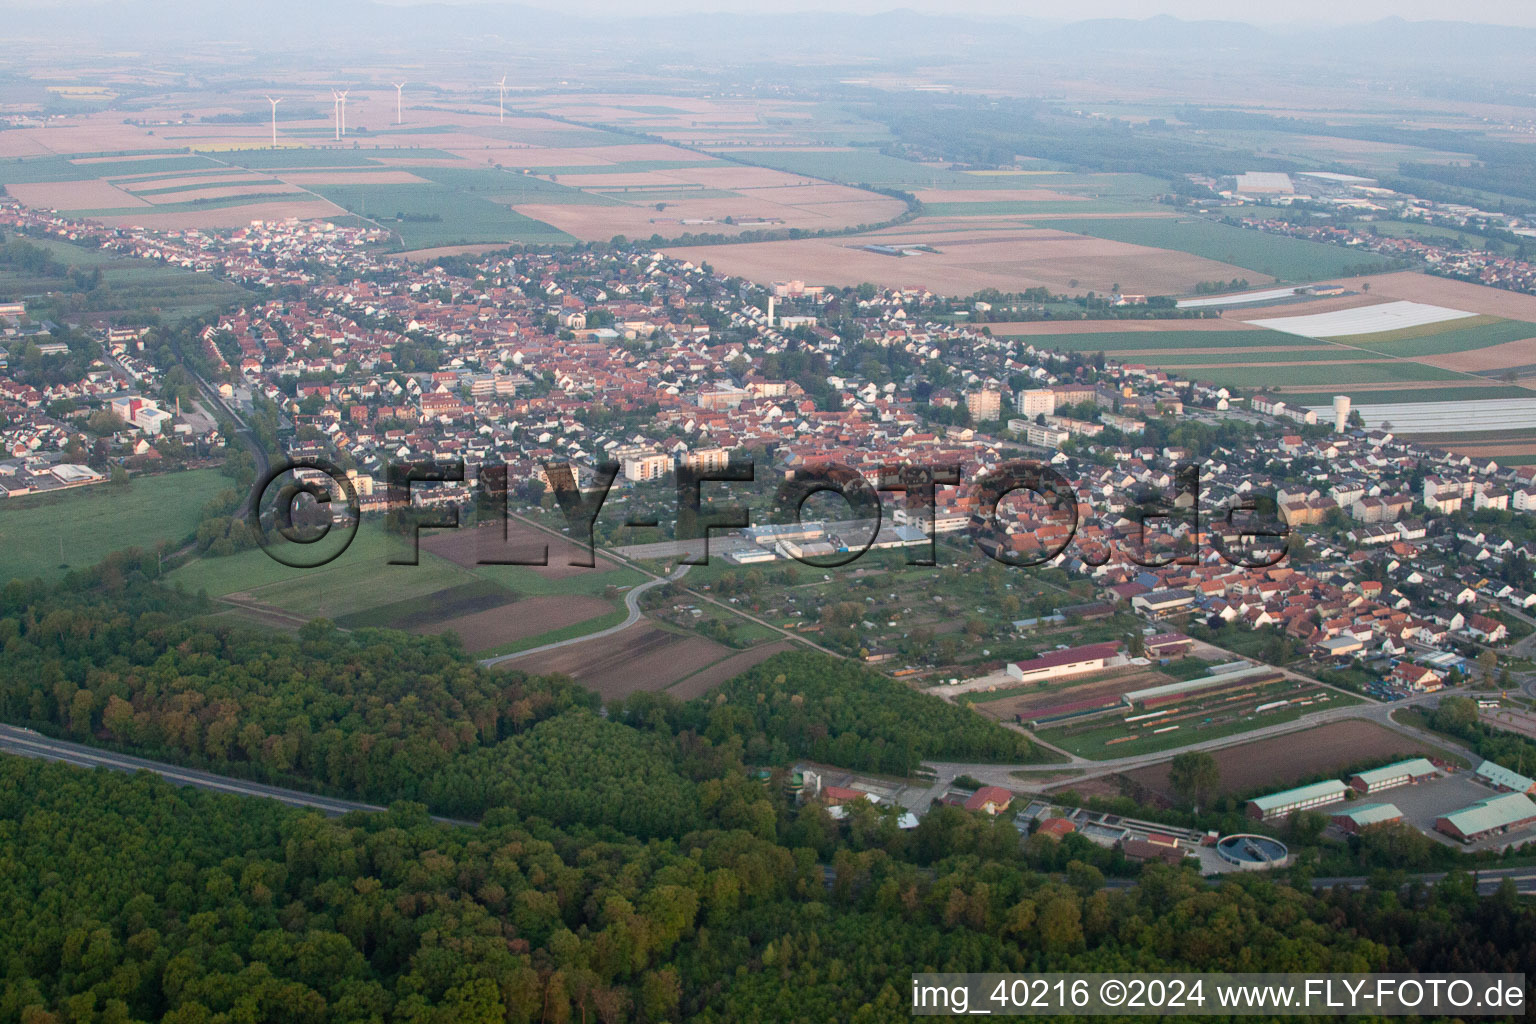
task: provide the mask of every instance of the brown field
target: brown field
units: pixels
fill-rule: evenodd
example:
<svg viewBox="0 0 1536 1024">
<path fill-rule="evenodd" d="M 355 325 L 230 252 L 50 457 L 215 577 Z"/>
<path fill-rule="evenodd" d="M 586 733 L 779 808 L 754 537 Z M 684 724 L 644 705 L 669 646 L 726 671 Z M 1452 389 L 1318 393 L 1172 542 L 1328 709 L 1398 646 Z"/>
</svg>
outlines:
<svg viewBox="0 0 1536 1024">
<path fill-rule="evenodd" d="M 1460 444 L 1456 443 L 1447 443 L 1435 445 L 1458 454 L 1468 455 L 1476 459 L 1497 459 L 1505 457 L 1529 455 L 1536 451 L 1536 433 L 1523 440 L 1516 439 L 1493 443 L 1489 442 Z"/>
<path fill-rule="evenodd" d="M 613 607 L 611 603 L 596 597 L 572 595 L 529 597 L 496 607 L 412 628 L 413 633 L 438 634 L 452 631 L 458 633 L 466 650 L 472 652 L 486 650 L 586 621 L 607 614 Z"/>
<path fill-rule="evenodd" d="M 981 325 L 989 328 L 994 336 L 1021 336 L 1059 334 L 1123 333 L 1153 333 L 1171 331 L 1225 331 L 1262 329 L 1242 322 L 1230 323 L 1219 319 L 1204 318 L 1198 319 L 1039 321 L 990 323 Z"/>
<path fill-rule="evenodd" d="M 1141 350 L 1117 349 L 1111 354 L 1113 358 L 1132 362 L 1140 360 L 1150 364 L 1158 363 L 1160 357 L 1175 355 L 1233 355 L 1234 349 L 1219 347 L 1184 347 Z M 1320 359 L 1313 362 L 1379 362 L 1391 360 L 1352 360 L 1341 354 L 1348 352 L 1338 346 L 1321 345 L 1282 345 L 1246 347 L 1240 350 L 1244 354 L 1255 354 L 1302 351 L 1333 354 L 1335 359 Z M 1203 364 L 1183 364 L 1169 369 L 1176 374 L 1178 369 L 1188 366 L 1193 368 L 1226 366 L 1281 365 L 1273 362 L 1251 362 L 1237 363 L 1226 359 Z M 1306 362 L 1284 364 L 1309 365 Z"/>
<path fill-rule="evenodd" d="M 1397 756 L 1446 756 L 1446 752 L 1430 743 L 1404 735 L 1377 723 L 1361 720 L 1347 720 L 1212 751 L 1221 771 L 1222 793 L 1245 793 L 1268 789 L 1280 789 L 1298 780 L 1330 771 L 1338 771 L 1367 760 Z M 1165 763 L 1125 773 L 1130 782 L 1168 800 L 1173 796 L 1168 779 L 1169 765 Z"/>
<path fill-rule="evenodd" d="M 1447 386 L 1447 381 L 1412 381 L 1390 382 L 1350 383 L 1348 389 L 1351 393 L 1384 390 L 1403 390 L 1442 389 Z M 1505 387 L 1502 382 L 1486 378 L 1468 377 L 1454 381 L 1455 387 Z M 1265 389 L 1282 393 L 1303 393 L 1316 392 L 1319 388 L 1314 385 L 1280 385 Z"/>
<path fill-rule="evenodd" d="M 760 281 L 800 279 L 836 286 L 853 286 L 865 281 L 896 287 L 918 286 L 941 293 L 966 295 L 992 286 L 1008 292 L 1041 285 L 1058 292 L 1070 290 L 1070 281 L 1077 280 L 1079 290 L 1108 291 L 1114 282 L 1141 293 L 1172 294 L 1188 290 L 1195 281 L 1232 278 L 1247 272 L 1229 265 L 1184 254 L 1045 229 L 1011 231 L 1004 237 L 967 237 L 961 245 L 951 240 L 932 240 L 941 253 L 895 258 L 857 249 L 858 238 L 816 239 L 668 249 L 669 254 L 697 263 L 709 262 L 718 270 Z M 906 225 L 901 232 L 881 232 L 879 242 L 928 243 L 924 233 Z"/>
<path fill-rule="evenodd" d="M 545 533 L 516 520 L 508 520 L 505 544 L 497 526 L 439 532 L 423 535 L 420 547 L 462 567 L 471 568 L 484 559 L 537 559 L 548 546 L 548 566 L 530 565 L 528 569 L 547 579 L 556 580 L 597 570 L 569 563 L 585 557 L 585 548 L 568 539 Z M 609 569 L 616 565 L 599 551 L 597 558 L 597 569 Z"/>
<path fill-rule="evenodd" d="M 1444 368 L 1467 372 L 1485 372 L 1527 368 L 1536 363 L 1536 337 L 1534 337 L 1462 352 L 1416 357 L 1417 361 Z"/>
<path fill-rule="evenodd" d="M 681 700 L 691 699 L 700 696 L 724 682 L 739 675 L 776 654 L 794 649 L 794 645 L 786 640 L 776 642 L 764 643 L 726 658 L 667 687 L 667 693 Z"/>
<path fill-rule="evenodd" d="M 82 180 L 69 182 L 14 184 L 6 186 L 6 190 L 14 199 L 30 207 L 62 210 L 115 208 L 126 207 L 150 207 L 147 202 L 105 181 L 97 180 Z"/>
<path fill-rule="evenodd" d="M 1511 319 L 1536 322 L 1536 296 L 1412 272 L 1406 271 L 1390 274 L 1340 280 L 1334 282 L 1357 291 L 1362 281 L 1370 282 L 1370 296 L 1374 299 L 1381 298 L 1409 300 Z"/>
<path fill-rule="evenodd" d="M 510 664 L 518 670 L 536 674 L 562 673 L 605 698 L 619 697 L 638 690 L 659 691 L 731 655 L 731 649 L 702 637 L 680 635 L 642 622 L 616 635 L 515 660 Z"/>
</svg>

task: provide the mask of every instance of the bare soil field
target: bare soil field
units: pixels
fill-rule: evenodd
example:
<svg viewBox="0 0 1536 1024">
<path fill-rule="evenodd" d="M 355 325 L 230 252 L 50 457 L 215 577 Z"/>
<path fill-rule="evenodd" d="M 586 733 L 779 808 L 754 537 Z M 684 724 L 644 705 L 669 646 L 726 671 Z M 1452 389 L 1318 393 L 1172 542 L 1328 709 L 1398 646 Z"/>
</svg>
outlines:
<svg viewBox="0 0 1536 1024">
<path fill-rule="evenodd" d="M 1461 310 L 1519 320 L 1536 321 L 1536 296 L 1407 271 L 1364 278 L 1341 279 L 1335 283 L 1358 291 L 1362 281 L 1370 282 L 1370 295 L 1373 299 L 1382 298 L 1406 300 L 1444 306 Z"/>
<path fill-rule="evenodd" d="M 1536 363 L 1536 337 L 1532 337 L 1469 351 L 1416 357 L 1416 361 L 1443 368 L 1467 372 L 1503 371 L 1508 369 L 1526 367 Z"/>
<path fill-rule="evenodd" d="M 1152 294 L 1173 294 L 1189 290 L 1196 281 L 1240 277 L 1248 272 L 1230 265 L 1183 254 L 1046 229 L 1011 232 L 1007 240 L 968 237 L 963 244 L 936 242 L 942 252 L 912 257 L 893 257 L 857 249 L 861 237 L 672 248 L 668 253 L 696 263 L 709 262 L 718 270 L 760 281 L 799 279 L 836 286 L 853 286 L 865 281 L 891 286 L 916 286 L 947 294 L 970 294 L 991 286 L 1009 292 L 1041 285 L 1057 292 L 1069 291 L 1075 279 L 1078 290 L 1108 291 L 1115 282 L 1130 290 Z M 880 233 L 879 242 L 926 243 L 924 235 L 908 226 L 902 234 Z"/>
<path fill-rule="evenodd" d="M 1342 769 L 1367 760 L 1400 756 L 1445 756 L 1446 752 L 1427 742 L 1401 734 L 1380 724 L 1362 720 L 1332 722 L 1319 727 L 1212 751 L 1221 772 L 1222 793 L 1242 793 L 1281 788 L 1307 777 Z M 1132 784 L 1148 790 L 1165 799 L 1173 799 L 1167 762 L 1126 773 Z"/>
<path fill-rule="evenodd" d="M 1246 323 L 1210 318 L 1199 319 L 1040 321 L 989 323 L 981 326 L 989 327 L 993 335 L 1020 336 L 1061 334 L 1126 333 L 1156 333 L 1170 331 L 1208 331 L 1263 330 Z"/>
<path fill-rule="evenodd" d="M 78 181 L 43 183 L 13 184 L 6 186 L 6 191 L 16 200 L 27 206 L 37 208 L 50 208 L 62 211 L 106 208 L 149 207 L 149 203 L 106 181 L 89 179 Z"/>
<path fill-rule="evenodd" d="M 421 548 L 463 567 L 472 568 L 482 560 L 533 560 L 539 558 L 548 546 L 548 566 L 528 565 L 528 569 L 546 579 L 559 580 L 592 570 L 569 562 L 585 558 L 585 548 L 566 538 L 558 538 L 515 520 L 508 520 L 506 542 L 502 542 L 501 531 L 496 525 L 426 534 L 421 541 Z M 599 550 L 597 558 L 599 568 L 610 568 L 610 564 Z"/>
<path fill-rule="evenodd" d="M 607 699 L 626 695 L 637 690 L 662 690 L 732 654 L 731 649 L 702 637 L 676 634 L 642 622 L 614 636 L 519 659 L 512 663 L 518 670 L 536 674 L 563 673 Z"/>
<path fill-rule="evenodd" d="M 680 700 L 691 699 L 702 695 L 715 687 L 779 653 L 794 649 L 794 645 L 785 640 L 761 644 L 726 658 L 667 687 L 665 692 Z"/>
<path fill-rule="evenodd" d="M 472 652 L 486 650 L 576 624 L 604 615 L 612 609 L 611 603 L 596 597 L 572 595 L 526 597 L 515 602 L 433 623 L 410 628 L 412 632 L 438 634 L 452 631 L 460 635 L 465 650 Z"/>
</svg>

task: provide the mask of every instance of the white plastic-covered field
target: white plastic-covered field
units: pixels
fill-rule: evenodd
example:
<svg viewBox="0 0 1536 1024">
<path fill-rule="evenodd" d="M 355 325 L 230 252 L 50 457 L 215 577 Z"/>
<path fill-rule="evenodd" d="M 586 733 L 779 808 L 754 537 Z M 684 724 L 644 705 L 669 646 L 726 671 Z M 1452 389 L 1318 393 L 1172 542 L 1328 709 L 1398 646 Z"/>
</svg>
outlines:
<svg viewBox="0 0 1536 1024">
<path fill-rule="evenodd" d="M 1308 315 L 1250 320 L 1249 324 L 1308 338 L 1323 339 L 1387 332 L 1473 317 L 1477 314 L 1449 308 L 1409 301 L 1392 301 L 1375 305 L 1344 309 Z"/>
</svg>

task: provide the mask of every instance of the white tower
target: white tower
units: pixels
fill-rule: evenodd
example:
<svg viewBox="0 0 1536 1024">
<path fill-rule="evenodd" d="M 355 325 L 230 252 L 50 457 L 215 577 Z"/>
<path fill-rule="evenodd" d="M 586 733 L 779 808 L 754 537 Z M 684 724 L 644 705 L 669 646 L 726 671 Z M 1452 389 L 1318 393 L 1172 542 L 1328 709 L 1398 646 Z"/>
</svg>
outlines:
<svg viewBox="0 0 1536 1024">
<path fill-rule="evenodd" d="M 775 305 L 776 301 L 775 297 L 771 293 L 768 298 L 767 311 L 767 324 L 771 329 L 775 323 Z"/>
<path fill-rule="evenodd" d="M 266 97 L 271 105 L 271 132 L 272 146 L 275 150 L 277 146 L 277 132 L 276 111 L 277 105 L 281 102 L 281 98 Z"/>
<path fill-rule="evenodd" d="M 1351 411 L 1351 400 L 1349 396 L 1337 395 L 1332 398 L 1336 433 L 1342 433 L 1346 431 Z"/>
<path fill-rule="evenodd" d="M 406 82 L 393 84 L 397 91 L 397 125 L 403 124 L 402 105 L 402 92 Z"/>
</svg>

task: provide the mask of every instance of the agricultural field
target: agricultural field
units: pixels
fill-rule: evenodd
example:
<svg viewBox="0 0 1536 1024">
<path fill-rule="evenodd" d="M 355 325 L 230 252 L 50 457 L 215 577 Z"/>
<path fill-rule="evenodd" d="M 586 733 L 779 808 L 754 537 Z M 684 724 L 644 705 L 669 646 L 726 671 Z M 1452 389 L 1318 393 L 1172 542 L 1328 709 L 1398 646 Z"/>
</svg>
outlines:
<svg viewBox="0 0 1536 1024">
<path fill-rule="evenodd" d="M 202 508 L 216 493 L 230 486 L 230 480 L 215 469 L 206 469 L 131 479 L 126 486 L 105 483 L 53 493 L 0 499 L 0 584 L 14 578 L 57 580 L 71 570 L 92 566 L 114 551 L 136 546 L 148 550 L 163 542 L 179 544 L 195 532 Z"/>
<path fill-rule="evenodd" d="M 478 535 L 500 531 L 467 529 L 423 534 L 416 565 L 393 565 L 389 559 L 409 556 L 405 540 L 387 534 L 377 521 L 364 522 L 350 547 L 330 564 L 309 570 L 286 567 L 257 549 L 222 558 L 201 558 L 168 574 L 171 583 L 192 591 L 202 590 L 237 610 L 264 621 L 297 625 L 316 617 L 330 618 L 344 628 L 386 627 L 425 633 L 456 632 L 469 652 L 501 653 L 592 632 L 623 620 L 621 590 L 644 580 L 642 574 L 602 561 L 593 570 L 567 566 L 559 543 L 552 538 L 550 567 L 476 565 L 476 558 L 503 554 L 500 545 L 481 551 Z M 514 532 L 507 550 L 528 557 L 537 539 L 530 530 L 526 535 Z"/>
<path fill-rule="evenodd" d="M 1309 778 L 1324 776 L 1339 777 L 1354 765 L 1423 756 L 1459 761 L 1457 757 L 1430 743 L 1368 720 L 1345 720 L 1211 751 L 1220 769 L 1220 789 L 1223 794 L 1253 794 L 1277 790 Z M 1132 790 L 1169 802 L 1175 799 L 1168 777 L 1169 765 L 1165 763 L 1124 773 L 1123 777 Z"/>
<path fill-rule="evenodd" d="M 1269 234 L 1205 219 L 1179 218 L 1105 218 L 1064 221 L 1034 220 L 1035 226 L 1061 229 L 1119 242 L 1190 254 L 1271 277 L 1279 281 L 1308 282 L 1338 276 L 1365 262 L 1385 266 L 1385 262 L 1336 246 Z"/>
<path fill-rule="evenodd" d="M 105 290 L 95 294 L 91 303 L 102 313 L 156 311 L 169 321 L 205 314 L 242 300 L 248 293 L 239 286 L 210 275 L 141 260 L 118 258 L 99 249 L 89 249 L 59 241 L 27 238 L 28 243 L 46 249 L 51 257 L 61 264 L 90 272 L 100 268 Z M 57 292 L 77 293 L 76 283 L 66 278 L 30 274 L 8 267 L 0 267 L 0 301 L 12 301 L 28 296 Z"/>
<path fill-rule="evenodd" d="M 536 674 L 563 673 L 609 700 L 640 690 L 665 691 L 681 699 L 696 696 L 791 646 L 787 641 L 764 643 L 740 652 L 700 636 L 669 629 L 642 621 L 616 636 L 599 641 L 532 655 L 509 662 L 507 666 Z"/>
</svg>

